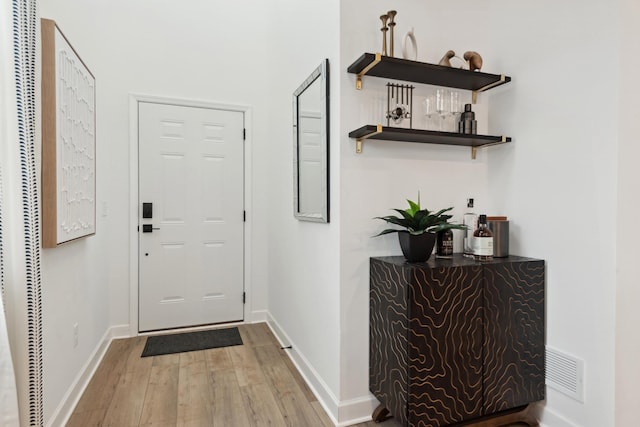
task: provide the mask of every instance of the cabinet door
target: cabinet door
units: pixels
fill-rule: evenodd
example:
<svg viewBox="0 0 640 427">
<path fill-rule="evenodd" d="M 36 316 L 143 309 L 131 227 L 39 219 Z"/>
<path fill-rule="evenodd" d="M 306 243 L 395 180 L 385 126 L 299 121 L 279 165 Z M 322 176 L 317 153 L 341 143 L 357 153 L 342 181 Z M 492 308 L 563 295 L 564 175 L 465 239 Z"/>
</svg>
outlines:
<svg viewBox="0 0 640 427">
<path fill-rule="evenodd" d="M 483 328 L 482 267 L 477 265 L 456 267 L 416 268 L 412 270 L 410 302 L 409 367 L 408 425 L 433 426 L 443 426 L 477 417 L 482 415 L 482 342 Z"/>
<path fill-rule="evenodd" d="M 484 413 L 488 414 L 516 407 L 544 399 L 545 395 L 544 346 L 544 299 L 545 273 L 544 260 L 493 264 L 487 264 L 484 269 L 485 281 L 484 303 L 485 307 L 485 349 L 484 386 L 485 392 Z"/>
<path fill-rule="evenodd" d="M 402 266 L 372 258 L 370 262 L 370 305 L 369 386 L 372 393 L 390 412 L 398 420 L 404 424 L 406 419 L 408 379 L 407 375 L 408 319 L 407 302 L 408 300 L 410 269 Z"/>
</svg>

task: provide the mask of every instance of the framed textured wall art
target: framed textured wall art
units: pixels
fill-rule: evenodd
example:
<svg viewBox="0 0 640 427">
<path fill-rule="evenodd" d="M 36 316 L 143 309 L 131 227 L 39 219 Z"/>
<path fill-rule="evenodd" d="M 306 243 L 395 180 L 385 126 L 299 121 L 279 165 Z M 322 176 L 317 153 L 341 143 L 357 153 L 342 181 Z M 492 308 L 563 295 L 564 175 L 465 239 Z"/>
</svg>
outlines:
<svg viewBox="0 0 640 427">
<path fill-rule="evenodd" d="M 55 247 L 63 243 L 96 234 L 96 149 L 95 78 L 53 20 L 41 19 L 42 60 L 42 207 L 43 211 L 42 228 L 42 243 L 45 248 Z"/>
</svg>

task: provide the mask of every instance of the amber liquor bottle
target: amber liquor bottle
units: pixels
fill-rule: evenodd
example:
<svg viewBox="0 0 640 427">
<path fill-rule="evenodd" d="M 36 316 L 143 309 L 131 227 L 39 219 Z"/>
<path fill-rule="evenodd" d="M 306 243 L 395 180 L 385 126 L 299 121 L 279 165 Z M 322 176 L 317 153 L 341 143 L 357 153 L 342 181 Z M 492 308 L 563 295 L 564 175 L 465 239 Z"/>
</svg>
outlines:
<svg viewBox="0 0 640 427">
<path fill-rule="evenodd" d="M 486 215 L 479 215 L 478 226 L 474 233 L 473 246 L 473 255 L 476 260 L 484 261 L 493 259 L 493 235 L 490 229 L 488 228 L 487 223 Z"/>
</svg>

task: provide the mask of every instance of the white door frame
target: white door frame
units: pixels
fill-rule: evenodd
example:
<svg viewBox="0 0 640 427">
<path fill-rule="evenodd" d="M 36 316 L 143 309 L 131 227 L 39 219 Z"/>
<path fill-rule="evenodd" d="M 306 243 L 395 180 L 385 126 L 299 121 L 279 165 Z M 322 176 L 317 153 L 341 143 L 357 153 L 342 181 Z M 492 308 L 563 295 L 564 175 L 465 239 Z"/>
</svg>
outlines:
<svg viewBox="0 0 640 427">
<path fill-rule="evenodd" d="M 240 112 L 244 113 L 244 124 L 246 135 L 244 146 L 244 204 L 247 214 L 244 226 L 244 287 L 247 297 L 244 306 L 244 322 L 248 323 L 252 322 L 252 291 L 251 264 L 252 208 L 251 204 L 252 196 L 251 180 L 252 138 L 252 123 L 251 106 L 226 104 L 198 100 L 162 97 L 138 94 L 130 94 L 129 99 L 130 131 L 130 208 L 129 217 L 130 239 L 130 301 L 129 332 L 130 336 L 139 336 L 138 307 L 139 270 L 138 266 L 139 246 L 139 233 L 137 228 L 139 220 L 138 199 L 138 175 L 139 171 L 138 162 L 139 129 L 138 116 L 138 103 L 145 102 L 190 107 L 208 108 Z"/>
</svg>

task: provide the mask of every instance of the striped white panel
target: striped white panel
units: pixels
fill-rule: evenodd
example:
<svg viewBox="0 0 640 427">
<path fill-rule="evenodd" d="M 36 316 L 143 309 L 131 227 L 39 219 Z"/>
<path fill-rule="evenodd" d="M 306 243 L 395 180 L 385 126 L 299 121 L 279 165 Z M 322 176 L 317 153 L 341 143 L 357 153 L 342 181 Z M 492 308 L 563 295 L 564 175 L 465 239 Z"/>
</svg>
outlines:
<svg viewBox="0 0 640 427">
<path fill-rule="evenodd" d="M 546 346 L 546 384 L 550 387 L 580 402 L 584 402 L 584 361 L 573 356 L 569 355 L 551 347 Z"/>
</svg>

